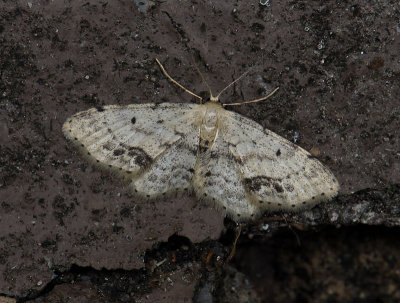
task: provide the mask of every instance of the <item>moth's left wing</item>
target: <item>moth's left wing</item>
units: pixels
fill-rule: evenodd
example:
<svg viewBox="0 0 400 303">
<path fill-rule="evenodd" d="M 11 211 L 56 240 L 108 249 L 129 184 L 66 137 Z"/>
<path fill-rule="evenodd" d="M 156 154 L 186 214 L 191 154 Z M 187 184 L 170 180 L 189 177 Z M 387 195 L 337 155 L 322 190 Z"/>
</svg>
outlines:
<svg viewBox="0 0 400 303">
<path fill-rule="evenodd" d="M 66 121 L 63 126 L 63 131 L 66 137 L 82 147 L 88 154 L 99 162 L 130 174 L 134 177 L 148 169 L 159 158 L 190 133 L 191 140 L 196 140 L 196 125 L 196 109 L 199 105 L 191 104 L 161 103 L 163 104 L 146 104 L 122 106 L 113 105 L 94 108 L 75 114 Z M 187 142 L 188 146 L 194 142 Z M 197 146 L 192 147 L 197 150 Z"/>
</svg>

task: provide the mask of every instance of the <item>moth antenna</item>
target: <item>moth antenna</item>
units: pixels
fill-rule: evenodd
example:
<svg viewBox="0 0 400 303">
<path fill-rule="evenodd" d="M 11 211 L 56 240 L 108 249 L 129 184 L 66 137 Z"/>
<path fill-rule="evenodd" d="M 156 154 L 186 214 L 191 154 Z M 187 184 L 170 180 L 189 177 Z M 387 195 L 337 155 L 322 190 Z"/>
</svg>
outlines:
<svg viewBox="0 0 400 303">
<path fill-rule="evenodd" d="M 279 87 L 276 87 L 271 93 L 264 97 L 257 99 L 249 101 L 246 101 L 238 103 L 222 104 L 224 107 L 227 106 L 236 106 L 246 104 L 255 103 L 263 101 L 267 99 L 272 96 L 275 92 L 279 90 Z"/>
<path fill-rule="evenodd" d="M 245 72 L 241 75 L 235 80 L 219 92 L 219 93 L 216 97 L 218 100 L 220 96 L 220 95 L 231 86 L 238 81 L 243 77 L 249 73 L 249 72 L 253 69 L 251 68 Z"/>
<path fill-rule="evenodd" d="M 182 89 L 186 92 L 195 97 L 199 99 L 200 99 L 200 103 L 202 103 L 202 97 L 199 96 L 187 89 L 175 80 L 168 74 L 163 66 L 157 58 L 155 58 L 156 61 L 160 67 L 161 70 L 166 77 L 173 83 Z"/>
</svg>

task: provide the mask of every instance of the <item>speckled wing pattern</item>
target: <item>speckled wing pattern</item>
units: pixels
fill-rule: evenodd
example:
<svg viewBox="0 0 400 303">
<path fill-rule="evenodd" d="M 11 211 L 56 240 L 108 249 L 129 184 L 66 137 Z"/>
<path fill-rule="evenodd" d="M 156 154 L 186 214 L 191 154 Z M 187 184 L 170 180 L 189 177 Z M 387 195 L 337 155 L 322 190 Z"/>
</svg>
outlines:
<svg viewBox="0 0 400 303">
<path fill-rule="evenodd" d="M 268 130 L 263 129 L 259 124 L 236 113 L 225 110 L 219 103 L 208 102 L 202 105 L 169 103 L 120 106 L 113 105 L 90 109 L 76 114 L 67 120 L 63 126 L 63 131 L 67 138 L 77 143 L 85 152 L 99 163 L 115 169 L 129 179 L 134 193 L 143 199 L 156 199 L 169 194 L 179 192 L 194 192 L 197 198 L 210 203 L 223 210 L 236 221 L 241 221 L 256 217 L 265 211 L 282 209 L 294 210 L 331 198 L 337 194 L 339 185 L 332 173 L 306 151 Z"/>
<path fill-rule="evenodd" d="M 143 197 L 154 198 L 175 190 L 188 190 L 191 186 L 192 170 L 196 157 L 198 138 L 196 142 L 196 131 L 194 127 L 195 113 L 193 109 L 197 104 L 175 104 L 163 103 L 161 104 L 148 104 L 121 106 L 110 105 L 91 109 L 76 114 L 67 120 L 63 126 L 63 131 L 66 137 L 75 142 L 90 156 L 98 162 L 120 172 L 126 177 L 131 179 L 134 192 Z"/>
<path fill-rule="evenodd" d="M 305 150 L 267 129 L 263 129 L 261 125 L 236 113 L 230 112 L 231 119 L 227 119 L 225 123 L 226 132 L 222 135 L 236 164 L 235 166 L 246 190 L 248 212 L 244 211 L 243 207 L 237 208 L 236 215 L 239 216 L 243 213 L 248 218 L 262 210 L 292 210 L 301 209 L 305 206 L 313 205 L 336 196 L 339 189 L 339 184 L 333 174 L 314 157 Z"/>
</svg>

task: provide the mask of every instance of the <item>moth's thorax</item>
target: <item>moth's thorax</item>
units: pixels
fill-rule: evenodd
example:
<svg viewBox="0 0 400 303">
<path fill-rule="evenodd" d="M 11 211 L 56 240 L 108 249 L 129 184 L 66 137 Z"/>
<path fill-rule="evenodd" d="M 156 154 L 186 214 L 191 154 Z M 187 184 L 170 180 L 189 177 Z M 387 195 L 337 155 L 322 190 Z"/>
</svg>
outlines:
<svg viewBox="0 0 400 303">
<path fill-rule="evenodd" d="M 210 131 L 216 127 L 217 127 L 218 117 L 217 111 L 214 109 L 211 109 L 207 110 L 203 119 L 203 121 L 202 125 L 206 130 Z"/>
<path fill-rule="evenodd" d="M 200 126 L 200 150 L 204 151 L 210 149 L 215 141 L 218 135 L 218 131 L 221 123 L 221 119 L 223 115 L 224 110 L 222 106 L 219 102 L 211 101 L 203 105 L 204 107 L 203 115 L 202 120 Z"/>
</svg>

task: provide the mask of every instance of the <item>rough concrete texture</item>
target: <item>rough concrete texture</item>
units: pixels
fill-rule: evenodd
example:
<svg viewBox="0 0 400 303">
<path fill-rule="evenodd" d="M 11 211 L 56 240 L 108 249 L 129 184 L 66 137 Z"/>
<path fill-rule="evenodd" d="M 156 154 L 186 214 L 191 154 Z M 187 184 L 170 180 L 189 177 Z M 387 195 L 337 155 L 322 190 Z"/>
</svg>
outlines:
<svg viewBox="0 0 400 303">
<path fill-rule="evenodd" d="M 381 280 L 388 288 L 374 288 L 374 293 L 361 291 L 370 284 L 361 282 L 367 271 L 357 270 L 359 258 L 345 264 L 355 274 L 348 279 L 346 270 L 330 271 L 323 258 L 324 253 L 339 256 L 354 248 L 372 250 L 380 261 L 373 264 L 376 276 L 388 266 L 399 268 L 393 256 L 400 253 L 400 247 L 391 244 L 393 229 L 384 229 L 374 232 L 362 230 L 362 235 L 370 234 L 375 245 L 364 247 L 357 232 L 335 230 L 339 235 L 329 240 L 326 230 L 312 235 L 317 241 L 307 241 L 309 233 L 298 232 L 298 237 L 304 237 L 309 249 L 305 254 L 315 251 L 318 261 L 307 263 L 307 274 L 321 268 L 327 269 L 320 275 L 291 274 L 301 259 L 291 257 L 298 248 L 289 245 L 277 250 L 283 256 L 280 263 L 266 255 L 265 269 L 285 264 L 287 275 L 260 275 L 250 268 L 259 268 L 257 258 L 240 257 L 253 250 L 257 256 L 271 243 L 279 243 L 281 238 L 298 243 L 286 233 L 275 235 L 284 225 L 301 229 L 322 224 L 347 225 L 364 224 L 398 226 L 398 201 L 400 177 L 400 147 L 398 131 L 400 126 L 400 58 L 400 4 L 396 1 L 292 1 L 108 1 L 5 1 L 0 2 L 0 294 L 18 299 L 45 300 L 59 297 L 61 302 L 85 300 L 115 302 L 147 301 L 146 296 L 166 301 L 215 298 L 230 300 L 227 283 L 236 288 L 239 282 L 253 284 L 259 298 L 252 292 L 236 292 L 241 300 L 285 302 L 303 299 L 333 302 L 328 285 L 321 282 L 326 274 L 336 282 L 334 292 L 371 302 L 377 295 L 395 294 L 396 269 Z M 249 276 L 244 280 L 222 265 L 232 241 L 219 239 L 224 228 L 223 215 L 187 196 L 147 204 L 132 198 L 126 185 L 110 173 L 93 167 L 62 137 L 61 126 L 70 114 L 99 105 L 159 102 L 192 102 L 191 98 L 166 80 L 153 60 L 158 57 L 170 74 L 185 86 L 195 92 L 206 95 L 207 89 L 193 67 L 194 60 L 215 93 L 252 66 L 252 72 L 221 97 L 224 103 L 260 98 L 278 86 L 280 92 L 266 102 L 232 108 L 240 113 L 307 149 L 333 170 L 341 185 L 340 197 L 331 203 L 299 215 L 279 214 L 273 217 L 277 225 L 271 225 L 268 217 L 251 224 L 240 239 L 234 266 Z M 189 284 L 181 281 L 182 270 L 191 264 L 197 268 Z M 342 239 L 345 232 L 352 245 L 339 247 L 331 244 Z M 176 273 L 173 285 L 158 277 Z M 356 275 L 358 291 L 346 289 L 357 284 L 344 283 Z M 273 297 L 264 289 L 278 289 L 280 294 Z M 90 268 L 90 279 L 79 279 Z M 106 286 L 96 276 L 113 282 Z M 317 286 L 307 289 L 307 282 Z M 126 278 L 122 283 L 119 274 Z"/>
<path fill-rule="evenodd" d="M 166 274 L 159 273 L 152 278 L 151 283 L 153 289 L 151 293 L 146 293 L 142 294 L 138 287 L 139 283 L 130 288 L 125 286 L 130 285 L 129 280 L 132 280 L 132 276 L 125 272 L 116 273 L 115 276 L 109 279 L 110 275 L 99 275 L 94 271 L 80 277 L 79 281 L 72 283 L 65 283 L 56 285 L 50 293 L 45 295 L 40 296 L 34 300 L 26 301 L 32 303 L 39 300 L 44 303 L 63 302 L 115 302 L 140 302 L 144 303 L 157 302 L 190 302 L 197 282 L 199 268 L 199 264 L 190 265 L 171 271 Z M 99 283 L 102 284 L 101 288 L 107 291 L 99 292 Z M 94 283 L 98 287 L 93 287 Z"/>
</svg>

